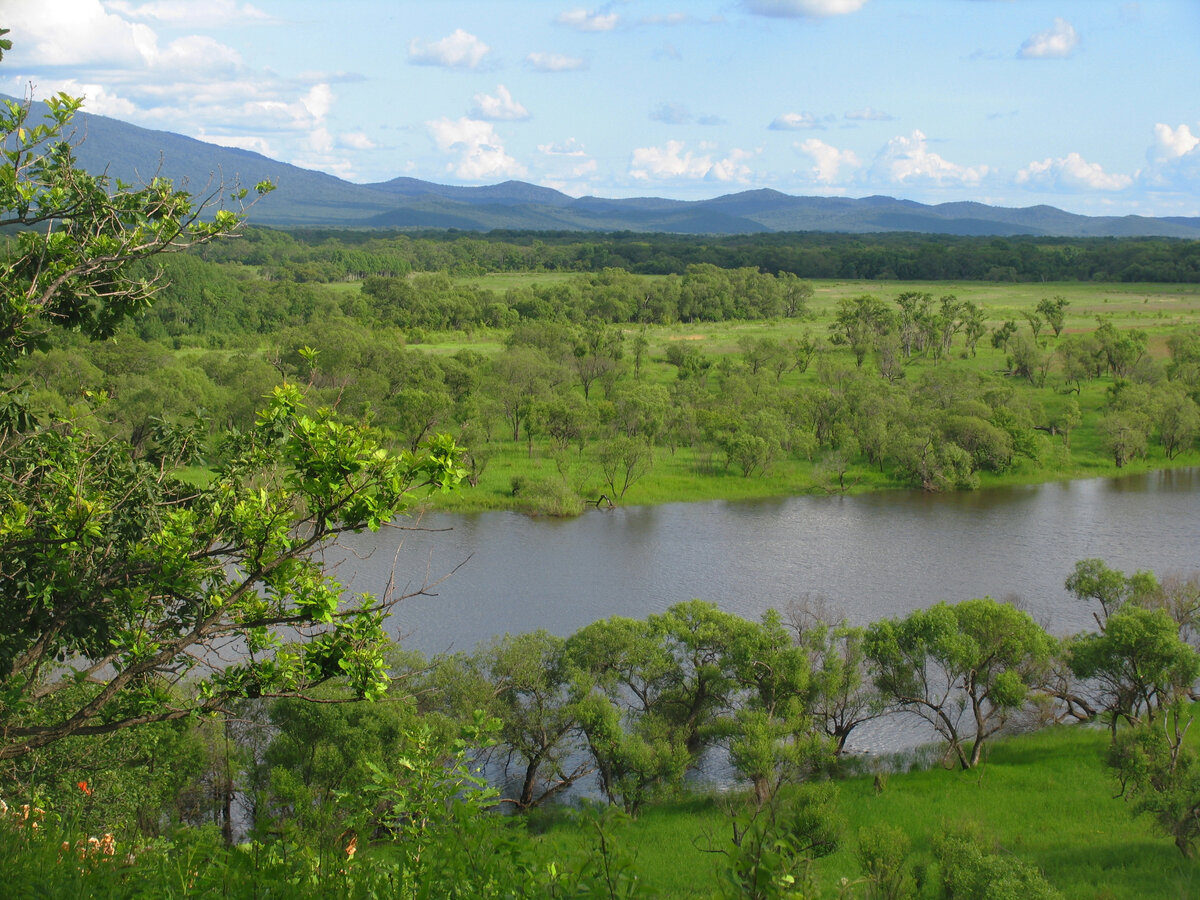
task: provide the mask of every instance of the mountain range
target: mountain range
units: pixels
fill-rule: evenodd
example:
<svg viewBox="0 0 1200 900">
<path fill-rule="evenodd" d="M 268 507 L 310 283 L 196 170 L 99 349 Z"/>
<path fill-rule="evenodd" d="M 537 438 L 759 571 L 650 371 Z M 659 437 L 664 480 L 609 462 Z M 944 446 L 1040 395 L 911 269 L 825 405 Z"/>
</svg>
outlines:
<svg viewBox="0 0 1200 900">
<path fill-rule="evenodd" d="M 625 199 L 575 198 L 555 190 L 518 181 L 475 187 L 449 186 L 407 177 L 371 184 L 356 184 L 325 173 L 303 169 L 253 152 L 220 146 L 169 132 L 149 130 L 112 118 L 81 112 L 74 121 L 77 159 L 86 170 L 133 182 L 159 175 L 186 181 L 193 194 L 201 197 L 218 185 L 237 181 L 246 187 L 270 178 L 278 188 L 258 202 L 251 213 L 254 224 L 291 227 L 324 226 L 355 228 L 422 228 L 467 230 L 620 231 L 727 234 L 793 231 L 872 233 L 897 231 L 985 236 L 1148 237 L 1200 238 L 1200 218 L 1096 217 L 1077 215 L 1046 205 L 1019 208 L 997 207 L 971 201 L 930 205 L 884 196 L 859 198 L 794 196 L 768 189 L 749 190 L 704 200 L 686 201 L 650 197 Z"/>
</svg>

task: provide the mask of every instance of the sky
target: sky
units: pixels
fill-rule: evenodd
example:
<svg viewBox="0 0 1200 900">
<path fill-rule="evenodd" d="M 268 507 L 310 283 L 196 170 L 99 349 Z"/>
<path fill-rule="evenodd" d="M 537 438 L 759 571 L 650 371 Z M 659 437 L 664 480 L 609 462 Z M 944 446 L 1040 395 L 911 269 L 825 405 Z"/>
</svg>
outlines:
<svg viewBox="0 0 1200 900">
<path fill-rule="evenodd" d="M 1050 205 L 1088 215 L 1199 216 L 1200 207 L 1200 0 L 621 0 L 597 5 L 551 0 L 0 0 L 0 22 L 15 45 L 0 64 L 0 92 L 40 99 L 60 91 L 86 97 L 85 111 L 233 147 L 364 184 L 408 176 L 445 184 L 484 185 L 515 179 L 558 189 L 572 196 L 706 198 L 766 187 L 789 194 L 860 197 L 880 194 L 927 203 L 973 200 L 1000 206 Z"/>
</svg>

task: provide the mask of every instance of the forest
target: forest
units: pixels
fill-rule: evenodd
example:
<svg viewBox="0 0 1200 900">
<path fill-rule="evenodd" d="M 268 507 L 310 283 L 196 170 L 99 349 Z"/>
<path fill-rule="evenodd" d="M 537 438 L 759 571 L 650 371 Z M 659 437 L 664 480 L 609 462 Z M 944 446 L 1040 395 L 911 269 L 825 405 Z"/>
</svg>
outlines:
<svg viewBox="0 0 1200 900">
<path fill-rule="evenodd" d="M 1200 575 L 1121 571 L 1089 558 L 1062 575 L 1069 594 L 1093 614 L 1095 629 L 1057 637 L 1012 602 L 967 597 L 854 628 L 832 611 L 800 603 L 749 622 L 697 598 L 640 619 L 610 616 L 569 635 L 507 634 L 469 652 L 422 658 L 388 634 L 387 612 L 428 585 L 349 597 L 319 553 L 349 533 L 386 528 L 428 504 L 568 515 L 615 503 L 873 489 L 970 490 L 984 484 L 1196 463 L 1200 415 L 1200 293 L 1180 274 L 1164 285 L 1034 280 L 1032 263 L 1001 279 L 864 283 L 752 260 L 755 252 L 802 253 L 808 237 L 738 241 L 645 237 L 663 258 L 658 272 L 640 267 L 631 237 L 584 245 L 555 236 L 297 236 L 244 228 L 262 184 L 194 199 L 163 180 L 132 187 L 80 172 L 61 136 L 80 102 L 61 96 L 42 125 L 17 101 L 0 108 L 7 149 L 1 167 L 0 412 L 0 858 L 14 896 L 638 897 L 946 897 L 1175 896 L 1194 882 L 1200 785 L 1192 717 Z M 853 730 L 888 715 L 922 723 L 929 747 L 894 759 L 862 759 L 844 751 Z M 931 241 L 882 239 L 892 263 L 927 252 L 1000 259 L 1065 253 L 1066 243 Z M 1195 244 L 1115 241 L 1111 266 L 1161 253 L 1185 268 Z M 696 783 L 694 774 L 716 754 L 734 775 L 726 788 Z M 604 265 L 551 267 L 553 254 L 600 257 Z M 1113 840 L 1102 854 L 1090 850 L 1098 830 Z"/>
</svg>

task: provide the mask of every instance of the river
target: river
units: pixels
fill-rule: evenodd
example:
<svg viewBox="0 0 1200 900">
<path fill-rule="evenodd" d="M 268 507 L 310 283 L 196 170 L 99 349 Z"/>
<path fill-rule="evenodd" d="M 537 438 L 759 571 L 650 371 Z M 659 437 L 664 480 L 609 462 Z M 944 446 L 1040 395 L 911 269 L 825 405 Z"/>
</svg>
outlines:
<svg viewBox="0 0 1200 900">
<path fill-rule="evenodd" d="M 745 502 L 712 502 L 592 511 L 571 520 L 532 518 L 517 513 L 425 514 L 417 531 L 388 530 L 349 537 L 343 543 L 351 555 L 336 572 L 352 591 L 381 592 L 394 571 L 398 589 L 414 589 L 455 569 L 429 596 L 410 597 L 395 609 L 392 628 L 405 645 L 428 653 L 469 649 L 493 635 L 543 628 L 564 636 L 592 621 L 615 614 L 641 617 L 695 597 L 751 619 L 803 597 L 820 597 L 853 623 L 864 624 L 938 602 L 985 596 L 1016 599 L 1055 635 L 1088 628 L 1092 611 L 1065 592 L 1064 581 L 1078 559 L 1097 557 L 1127 572 L 1145 568 L 1162 575 L 1200 570 L 1200 469 L 1188 468 L 1110 479 L 1092 479 L 944 494 L 913 491 Z"/>
</svg>

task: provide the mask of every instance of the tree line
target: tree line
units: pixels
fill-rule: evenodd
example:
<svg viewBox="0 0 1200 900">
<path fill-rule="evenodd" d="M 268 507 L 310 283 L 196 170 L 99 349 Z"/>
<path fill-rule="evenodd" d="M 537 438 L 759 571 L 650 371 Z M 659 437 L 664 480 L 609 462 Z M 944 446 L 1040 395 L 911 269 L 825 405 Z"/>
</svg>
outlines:
<svg viewBox="0 0 1200 900">
<path fill-rule="evenodd" d="M 253 228 L 239 245 L 206 248 L 205 257 L 261 267 L 274 279 L 325 282 L 443 271 L 459 276 L 504 272 L 599 272 L 609 267 L 647 275 L 683 275 L 692 265 L 713 265 L 722 269 L 753 268 L 770 274 L 789 273 L 805 279 L 904 280 L 961 280 L 1015 282 L 1067 281 L 1196 283 L 1200 278 L 1200 241 L 1168 238 L 980 237 L 908 233 L 858 234 L 803 232 L 740 235 L 682 235 L 668 234 L 493 231 L 483 235 L 449 231 L 386 232 L 327 229 L 295 229 L 287 231 Z"/>
</svg>

